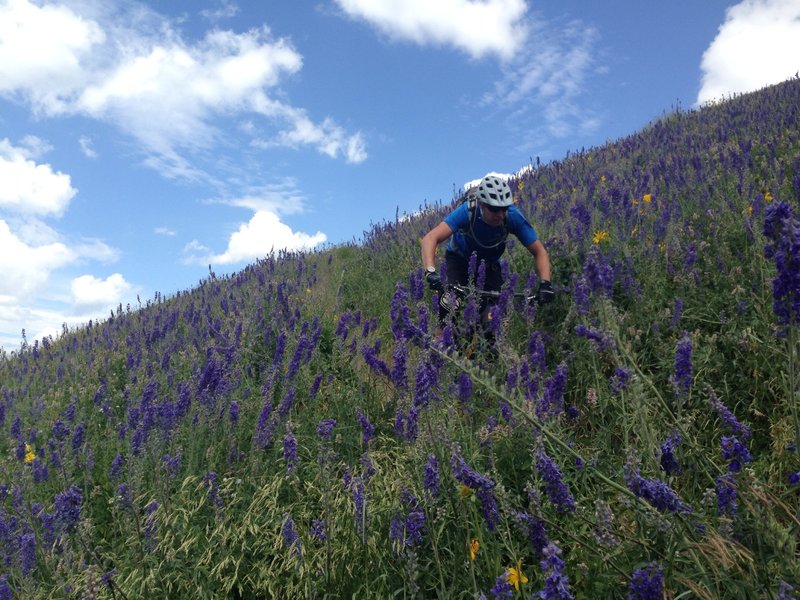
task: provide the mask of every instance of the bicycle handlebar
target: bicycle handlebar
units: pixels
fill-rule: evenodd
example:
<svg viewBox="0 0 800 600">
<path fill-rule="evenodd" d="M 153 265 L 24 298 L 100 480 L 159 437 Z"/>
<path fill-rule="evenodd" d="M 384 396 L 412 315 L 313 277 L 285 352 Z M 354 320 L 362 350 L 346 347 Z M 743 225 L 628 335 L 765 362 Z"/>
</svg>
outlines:
<svg viewBox="0 0 800 600">
<path fill-rule="evenodd" d="M 458 294 L 465 297 L 471 294 L 475 294 L 479 296 L 497 299 L 503 293 L 495 290 L 482 290 L 458 284 L 448 284 L 447 288 L 454 290 Z M 513 292 L 511 295 L 515 298 L 524 300 L 528 303 L 538 303 L 538 294 L 535 293 L 530 295 L 520 292 Z"/>
</svg>

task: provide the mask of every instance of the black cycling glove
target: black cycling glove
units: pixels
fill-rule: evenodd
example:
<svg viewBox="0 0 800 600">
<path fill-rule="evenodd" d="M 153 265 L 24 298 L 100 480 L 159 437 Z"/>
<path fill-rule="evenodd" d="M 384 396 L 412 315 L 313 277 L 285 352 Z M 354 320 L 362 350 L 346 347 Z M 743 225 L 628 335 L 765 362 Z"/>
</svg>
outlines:
<svg viewBox="0 0 800 600">
<path fill-rule="evenodd" d="M 426 272 L 426 281 L 431 290 L 439 293 L 443 292 L 444 288 L 443 283 L 441 277 L 437 272 L 433 271 Z"/>
<path fill-rule="evenodd" d="M 544 280 L 540 281 L 537 293 L 538 298 L 538 302 L 540 305 L 547 304 L 553 301 L 555 294 L 552 285 L 549 281 Z"/>
</svg>

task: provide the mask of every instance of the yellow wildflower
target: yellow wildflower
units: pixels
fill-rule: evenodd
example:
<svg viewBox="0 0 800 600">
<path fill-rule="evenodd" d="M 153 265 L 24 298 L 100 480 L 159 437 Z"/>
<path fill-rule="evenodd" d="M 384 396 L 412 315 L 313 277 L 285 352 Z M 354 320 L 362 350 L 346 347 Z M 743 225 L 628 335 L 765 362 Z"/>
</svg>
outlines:
<svg viewBox="0 0 800 600">
<path fill-rule="evenodd" d="M 607 230 L 599 230 L 594 233 L 592 240 L 593 244 L 598 245 L 603 242 L 609 240 L 610 238 L 609 234 Z"/>
<path fill-rule="evenodd" d="M 469 551 L 470 561 L 474 561 L 477 555 L 480 546 L 480 542 L 476 539 L 472 539 L 469 545 Z"/>
<path fill-rule="evenodd" d="M 601 175 L 601 179 L 600 177 L 601 182 L 605 182 L 606 181 L 606 177 L 605 175 Z"/>
<path fill-rule="evenodd" d="M 473 493 L 471 489 L 467 486 L 463 484 L 459 486 L 459 495 L 462 497 L 470 497 Z"/>
<path fill-rule="evenodd" d="M 521 572 L 521 561 L 517 561 L 516 567 L 510 567 L 507 572 L 506 580 L 509 584 L 514 586 L 515 590 L 519 591 L 520 583 L 528 583 L 528 578 Z"/>
<path fill-rule="evenodd" d="M 524 188 L 524 183 L 521 181 L 519 181 L 517 186 L 519 191 L 522 191 Z"/>
<path fill-rule="evenodd" d="M 652 194 L 648 193 L 646 195 L 645 193 L 642 199 L 644 203 L 649 204 L 652 200 Z"/>
<path fill-rule="evenodd" d="M 753 207 L 751 203 L 746 209 L 747 214 L 751 216 L 753 212 Z"/>
<path fill-rule="evenodd" d="M 764 201 L 766 202 L 770 202 L 775 199 L 774 198 L 772 194 L 768 191 L 765 191 L 764 196 Z"/>
<path fill-rule="evenodd" d="M 25 451 L 26 453 L 24 459 L 24 463 L 27 464 L 32 462 L 37 458 L 30 444 L 25 443 Z"/>
</svg>

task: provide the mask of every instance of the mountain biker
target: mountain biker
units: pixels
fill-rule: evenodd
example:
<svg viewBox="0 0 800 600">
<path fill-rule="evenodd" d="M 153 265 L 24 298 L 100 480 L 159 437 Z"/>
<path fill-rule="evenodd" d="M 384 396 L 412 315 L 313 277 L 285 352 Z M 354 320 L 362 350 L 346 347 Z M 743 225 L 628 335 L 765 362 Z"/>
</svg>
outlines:
<svg viewBox="0 0 800 600">
<path fill-rule="evenodd" d="M 467 286 L 470 278 L 469 259 L 473 252 L 477 255 L 478 263 L 485 260 L 486 274 L 483 290 L 499 291 L 503 282 L 500 264 L 500 259 L 505 250 L 508 234 L 513 234 L 532 255 L 539 280 L 537 295 L 540 304 L 550 303 L 554 297 L 554 291 L 550 281 L 551 269 L 548 253 L 531 225 L 515 206 L 511 190 L 505 179 L 494 174 L 488 174 L 477 185 L 466 192 L 466 200 L 462 203 L 421 239 L 422 264 L 426 271 L 426 281 L 431 289 L 440 294 L 439 313 L 440 325 L 444 322 L 448 312 L 444 299 L 444 283 L 436 268 L 436 252 L 439 244 L 449 239 L 445 254 L 447 283 Z M 481 310 L 485 308 L 487 298 L 483 300 Z"/>
</svg>

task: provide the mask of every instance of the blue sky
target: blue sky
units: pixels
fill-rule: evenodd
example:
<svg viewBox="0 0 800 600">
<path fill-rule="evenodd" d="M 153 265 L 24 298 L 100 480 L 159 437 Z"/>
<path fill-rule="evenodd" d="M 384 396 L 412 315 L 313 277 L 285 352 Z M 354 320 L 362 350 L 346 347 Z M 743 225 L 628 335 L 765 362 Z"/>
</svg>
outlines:
<svg viewBox="0 0 800 600">
<path fill-rule="evenodd" d="M 501 0 L 319 0 L 315 2 L 206 0 L 172 2 L 0 0 L 0 349 L 18 350 L 23 327 L 29 342 L 110 314 L 109 309 L 192 288 L 213 268 L 217 274 L 232 273 L 279 248 L 302 249 L 359 240 L 371 226 L 430 203 L 452 200 L 454 189 L 489 172 L 513 173 L 537 157 L 545 162 L 628 135 L 677 106 L 685 108 L 785 80 L 800 70 L 800 0 L 549 1 Z"/>
</svg>

